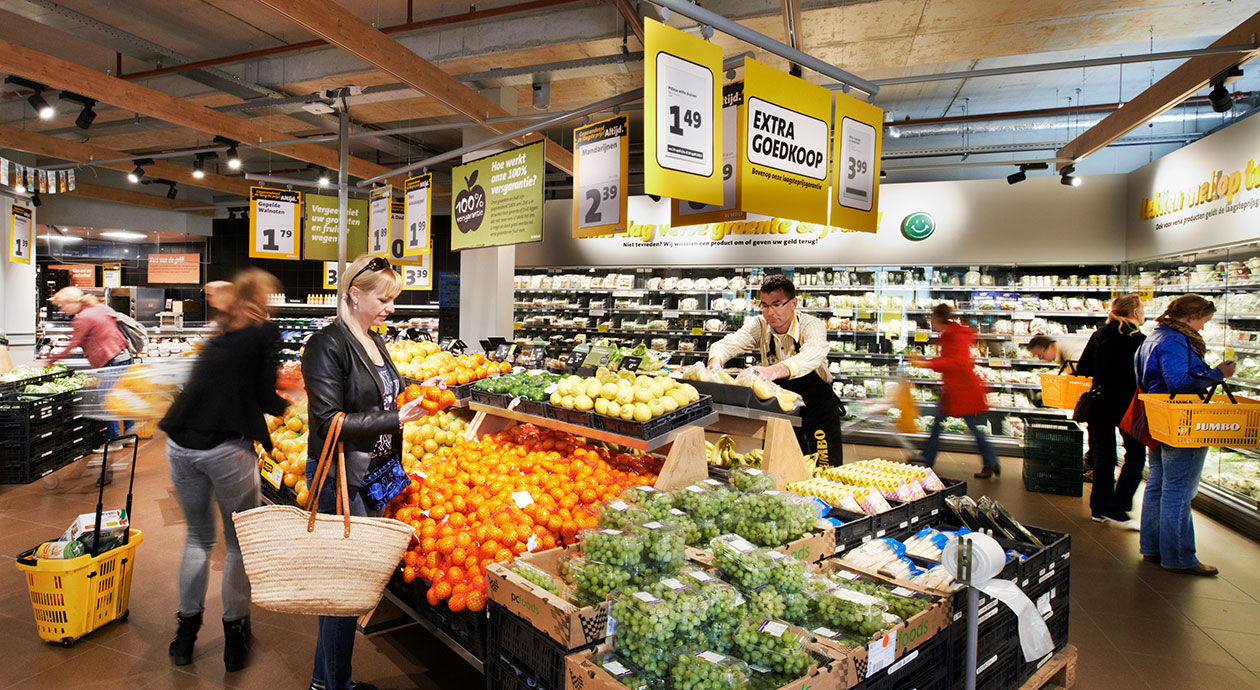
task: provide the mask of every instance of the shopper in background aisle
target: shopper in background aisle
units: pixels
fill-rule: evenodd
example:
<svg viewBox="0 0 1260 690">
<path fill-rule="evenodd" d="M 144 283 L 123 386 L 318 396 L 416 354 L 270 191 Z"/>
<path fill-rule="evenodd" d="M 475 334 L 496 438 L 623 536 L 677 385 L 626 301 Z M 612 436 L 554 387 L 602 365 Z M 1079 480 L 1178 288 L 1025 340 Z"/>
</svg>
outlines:
<svg viewBox="0 0 1260 690">
<path fill-rule="evenodd" d="M 100 303 L 94 295 L 83 293 L 79 288 L 71 286 L 59 290 L 50 300 L 61 312 L 72 316 L 72 336 L 64 349 L 49 356 L 44 364 L 51 365 L 68 356 L 77 348 L 82 350 L 91 368 L 121 367 L 130 364 L 132 359 L 127 347 L 127 342 L 112 314 L 112 310 Z M 123 432 L 123 422 L 111 421 L 108 425 L 110 439 L 120 437 Z M 103 447 L 95 450 L 102 453 Z"/>
<path fill-rule="evenodd" d="M 1201 473 L 1208 451 L 1207 447 L 1179 448 L 1157 442 L 1149 456 L 1149 471 L 1142 505 L 1140 549 L 1145 561 L 1157 563 L 1173 571 L 1202 576 L 1215 576 L 1219 569 L 1200 562 L 1196 556 L 1191 500 L 1197 492 Z M 1200 295 L 1188 294 L 1172 300 L 1156 320 L 1158 325 L 1138 350 L 1134 365 L 1141 391 L 1150 394 L 1198 393 L 1234 374 L 1236 366 L 1231 360 L 1210 369 L 1204 360 L 1207 346 L 1200 332 L 1217 311 L 1214 304 Z"/>
<path fill-rule="evenodd" d="M 280 332 L 269 320 L 268 295 L 280 291 L 278 279 L 258 268 L 244 270 L 236 279 L 238 291 L 230 311 L 220 322 L 223 332 L 205 343 L 185 387 L 158 426 L 168 433 L 167 449 L 171 479 L 186 520 L 186 541 L 180 567 L 177 633 L 168 650 L 177 667 L 192 662 L 194 643 L 202 622 L 212 552 L 216 538 L 214 503 L 223 524 L 225 549 L 222 584 L 224 642 L 223 659 L 227 672 L 242 669 L 248 657 L 250 590 L 231 514 L 259 506 L 259 477 L 255 441 L 270 451 L 271 441 L 264 413 L 283 415 L 287 402 L 275 392 Z"/>
<path fill-rule="evenodd" d="M 363 254 L 347 267 L 346 291 L 335 321 L 311 337 L 304 349 L 302 367 L 308 398 L 310 432 L 306 478 L 313 496 L 316 491 L 314 473 L 331 423 L 337 412 L 345 412 L 340 438 L 344 446 L 346 477 L 352 515 L 364 516 L 368 513 L 358 489 L 369 466 L 401 458 L 401 425 L 424 416 L 419 399 L 398 409 L 395 401 L 402 382 L 379 336 L 369 329 L 383 324 L 394 309 L 394 301 L 402 287 L 402 277 L 382 258 Z M 351 661 L 357 618 L 319 616 L 311 690 L 374 690 L 373 685 L 351 682 Z M 319 495 L 319 512 L 334 513 L 337 501 L 337 472 L 334 464 Z"/>
<path fill-rule="evenodd" d="M 1083 348 L 1079 343 L 1066 341 L 1060 342 L 1045 334 L 1038 334 L 1031 337 L 1026 347 L 1034 357 L 1046 362 L 1052 362 L 1061 367 L 1067 362 L 1078 362 L 1081 356 Z"/>
<path fill-rule="evenodd" d="M 931 467 L 939 450 L 941 429 L 944 418 L 950 416 L 962 418 L 975 439 L 983 465 L 981 472 L 975 474 L 976 479 L 1000 476 L 1001 468 L 995 452 L 980 425 L 984 423 L 981 415 L 989 410 L 986 399 L 987 390 L 976 371 L 971 349 L 976 339 L 976 331 L 952 319 L 952 311 L 948 304 L 938 304 L 932 311 L 930 318 L 931 329 L 940 333 L 938 341 L 939 356 L 930 359 L 914 358 L 910 362 L 915 366 L 929 368 L 941 374 L 942 384 L 937 413 L 932 423 L 930 435 L 917 461 Z"/>
<path fill-rule="evenodd" d="M 1146 463 L 1146 447 L 1123 430 L 1119 432 L 1126 452 L 1118 482 L 1114 471 L 1117 463 L 1116 434 L 1118 425 L 1133 397 L 1137 384 L 1131 364 L 1138 349 L 1146 337 L 1138 329 L 1146 318 L 1140 297 L 1134 293 L 1116 298 L 1112 303 L 1106 323 L 1092 334 L 1082 353 L 1077 371 L 1079 375 L 1093 377 L 1093 390 L 1095 394 L 1088 411 L 1089 454 L 1093 464 L 1093 485 L 1090 496 L 1091 517 L 1095 522 L 1113 523 L 1135 531 L 1139 526 L 1130 520 L 1129 512 Z"/>
<path fill-rule="evenodd" d="M 828 345 L 826 323 L 820 319 L 797 311 L 796 286 L 782 274 L 766 276 L 760 287 L 760 315 L 747 318 L 739 330 L 724 337 L 710 348 L 708 366 L 712 370 L 720 368 L 731 358 L 754 351 L 760 354 L 760 366 L 751 367 L 752 372 L 802 396 L 804 406 L 802 422 L 796 433 L 804 453 L 819 453 L 819 465 L 837 465 L 843 463 L 843 447 L 841 432 L 842 407 L 831 385 L 832 378 L 827 367 Z"/>
</svg>

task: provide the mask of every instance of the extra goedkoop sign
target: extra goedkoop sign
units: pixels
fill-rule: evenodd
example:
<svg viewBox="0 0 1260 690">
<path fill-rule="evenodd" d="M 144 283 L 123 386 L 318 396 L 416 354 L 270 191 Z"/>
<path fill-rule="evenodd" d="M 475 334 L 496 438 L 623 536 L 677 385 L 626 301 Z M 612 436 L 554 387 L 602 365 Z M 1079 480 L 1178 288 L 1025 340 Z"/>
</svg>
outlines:
<svg viewBox="0 0 1260 690">
<path fill-rule="evenodd" d="M 748 212 L 821 224 L 828 224 L 829 157 L 831 104 L 831 91 L 760 63 L 747 57 L 745 63 L 743 127 L 744 154 L 740 163 L 741 207 Z"/>
<path fill-rule="evenodd" d="M 541 241 L 543 222 L 543 180 L 545 167 L 544 150 L 545 142 L 540 141 L 470 162 L 453 169 L 451 249 L 457 250 Z"/>
</svg>

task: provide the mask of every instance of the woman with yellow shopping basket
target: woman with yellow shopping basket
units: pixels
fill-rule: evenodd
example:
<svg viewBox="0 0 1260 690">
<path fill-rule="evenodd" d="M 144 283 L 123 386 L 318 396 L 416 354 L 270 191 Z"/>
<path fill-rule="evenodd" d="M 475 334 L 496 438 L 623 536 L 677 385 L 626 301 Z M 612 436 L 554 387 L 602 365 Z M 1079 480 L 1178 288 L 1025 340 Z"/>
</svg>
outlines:
<svg viewBox="0 0 1260 690">
<path fill-rule="evenodd" d="M 1152 449 L 1141 517 L 1140 551 L 1145 561 L 1155 563 L 1175 572 L 1203 576 L 1216 576 L 1218 569 L 1197 560 L 1190 502 L 1196 494 L 1208 447 L 1176 447 L 1156 441 L 1145 433 L 1145 418 L 1139 429 L 1133 426 L 1133 404 L 1121 425 Z M 1199 295 L 1189 294 L 1172 300 L 1157 320 L 1158 325 L 1137 352 L 1135 367 L 1140 393 L 1157 394 L 1199 393 L 1235 374 L 1235 362 L 1227 361 L 1211 369 L 1204 360 L 1206 344 L 1200 332 L 1216 312 L 1215 304 Z"/>
</svg>

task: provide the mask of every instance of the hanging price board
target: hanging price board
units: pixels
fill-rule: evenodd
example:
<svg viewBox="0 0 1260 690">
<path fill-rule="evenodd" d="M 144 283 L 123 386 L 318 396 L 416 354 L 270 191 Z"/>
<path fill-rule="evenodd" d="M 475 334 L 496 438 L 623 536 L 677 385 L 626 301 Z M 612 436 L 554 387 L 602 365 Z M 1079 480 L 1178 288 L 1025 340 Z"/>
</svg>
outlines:
<svg viewBox="0 0 1260 690">
<path fill-rule="evenodd" d="M 334 290 L 338 288 L 339 284 L 339 261 L 324 261 L 323 281 L 325 289 Z"/>
<path fill-rule="evenodd" d="M 723 135 L 722 162 L 723 204 L 710 204 L 674 199 L 671 206 L 671 225 L 683 226 L 743 220 L 748 216 L 740 207 L 739 160 L 741 149 L 741 135 L 739 125 L 739 117 L 743 104 L 743 81 L 730 83 L 723 87 L 722 130 Z"/>
<path fill-rule="evenodd" d="M 879 108 L 837 91 L 834 106 L 834 123 L 832 194 L 830 225 L 850 230 L 875 233 L 878 227 L 879 170 L 882 147 L 882 131 L 883 111 Z"/>
<path fill-rule="evenodd" d="M 369 201 L 369 244 L 368 251 L 373 254 L 381 256 L 388 256 L 391 252 L 391 221 L 392 217 L 391 206 L 393 191 L 393 187 L 388 185 L 371 189 Z"/>
<path fill-rule="evenodd" d="M 31 264 L 33 251 L 32 239 L 33 229 L 33 212 L 29 209 L 15 203 L 11 204 L 9 254 L 10 261 L 20 263 Z"/>
<path fill-rule="evenodd" d="M 574 180 L 573 237 L 591 237 L 624 232 L 627 226 L 628 131 L 628 117 L 623 115 L 574 129 Z"/>
<path fill-rule="evenodd" d="M 405 180 L 404 190 L 405 194 L 405 215 L 403 233 L 404 246 L 403 251 L 404 256 L 417 256 L 430 248 L 431 190 L 432 174 L 425 174 Z"/>
<path fill-rule="evenodd" d="M 415 291 L 432 289 L 432 275 L 430 263 L 432 252 L 427 252 L 418 257 L 422 260 L 418 263 L 404 263 L 397 266 L 401 270 L 404 280 L 402 289 Z"/>
<path fill-rule="evenodd" d="M 721 169 L 722 120 L 718 117 L 721 100 L 722 47 L 650 19 L 645 19 L 644 129 L 645 149 L 645 194 L 655 194 L 709 204 L 723 204 Z"/>
<path fill-rule="evenodd" d="M 582 361 L 582 367 L 596 368 L 607 365 L 610 360 L 615 348 L 609 345 L 596 345 L 591 347 L 589 352 Z"/>
<path fill-rule="evenodd" d="M 102 286 L 106 288 L 117 288 L 122 286 L 122 270 L 120 264 L 107 264 L 103 266 L 102 277 Z"/>
<path fill-rule="evenodd" d="M 250 240 L 249 258 L 299 260 L 302 193 L 296 191 L 251 187 Z"/>
</svg>

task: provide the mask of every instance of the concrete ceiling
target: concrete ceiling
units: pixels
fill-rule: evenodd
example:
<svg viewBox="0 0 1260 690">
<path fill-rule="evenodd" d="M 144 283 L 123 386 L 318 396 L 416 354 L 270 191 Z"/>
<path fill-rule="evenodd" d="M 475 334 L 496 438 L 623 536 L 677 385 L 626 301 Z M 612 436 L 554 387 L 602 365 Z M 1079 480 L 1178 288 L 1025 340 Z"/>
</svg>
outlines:
<svg viewBox="0 0 1260 690">
<path fill-rule="evenodd" d="M 1260 9 L 1260 0 L 1069 0 L 1037 2 L 1001 0 L 802 0 L 801 49 L 846 70 L 873 79 L 1202 48 Z M 312 36 L 252 0 L 0 0 L 0 38 L 95 69 L 131 75 L 192 60 L 207 60 L 312 40 Z M 618 54 L 623 50 L 624 20 L 609 0 L 574 0 L 540 8 L 389 34 L 395 40 L 455 76 L 534 64 L 551 85 L 551 113 L 572 108 L 641 86 L 642 62 L 555 71 L 553 63 Z M 874 99 L 893 122 L 1127 101 L 1180 64 L 1180 60 L 888 86 Z M 334 48 L 325 46 L 223 63 L 208 69 L 145 77 L 138 83 L 210 107 L 230 107 L 257 93 L 300 96 L 328 87 L 386 85 L 396 81 Z M 885 156 L 917 163 L 998 160 L 1046 157 L 1094 121 L 1086 116 L 967 123 L 944 131 L 904 128 L 903 137 L 886 139 Z M 38 121 L 21 98 L 0 101 L 0 122 L 135 153 L 208 145 L 208 134 L 138 118 L 124 107 L 100 105 L 97 123 L 87 132 L 72 129 L 76 112 L 67 107 L 51 122 Z M 1079 165 L 1078 173 L 1125 172 L 1246 111 L 1244 105 L 1221 117 L 1204 105 L 1180 109 L 1130 137 L 1127 146 L 1111 148 Z M 379 27 L 483 13 L 524 3 L 516 0 L 338 0 L 342 6 Z M 359 126 L 380 128 L 430 124 L 459 118 L 436 100 L 400 90 L 351 106 L 351 117 Z M 353 143 L 352 154 L 390 166 L 460 146 L 463 134 L 457 129 Z M 786 40 L 780 0 L 706 0 L 705 7 L 779 40 Z M 267 127 L 298 136 L 332 132 L 327 123 L 292 106 L 230 111 Z M 246 169 L 274 173 L 299 170 L 305 165 L 278 154 L 246 149 Z M 469 84 L 481 88 L 515 84 L 518 113 L 533 113 L 529 73 L 501 79 L 486 76 Z M 893 181 L 1007 175 L 1008 167 L 894 173 Z M 714 38 L 728 56 L 751 49 L 748 45 L 719 33 Z M 1260 76 L 1246 75 L 1231 87 L 1240 91 L 1260 91 Z M 781 58 L 756 50 L 757 58 L 782 69 L 789 67 Z M 909 153 L 958 149 L 957 154 L 911 159 Z M 554 140 L 569 143 L 571 125 L 547 132 Z M 1149 145 L 1140 138 L 1157 136 L 1183 140 Z M 698 29 L 676 15 L 669 23 L 686 30 Z M 643 49 L 631 33 L 624 50 Z M 655 6 L 643 1 L 640 12 L 656 16 Z M 231 92 L 210 85 L 235 79 Z M 1044 143 L 1044 150 L 1003 152 Z M 805 78 L 822 84 L 826 80 L 807 70 Z"/>
</svg>

